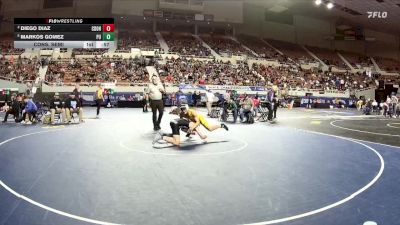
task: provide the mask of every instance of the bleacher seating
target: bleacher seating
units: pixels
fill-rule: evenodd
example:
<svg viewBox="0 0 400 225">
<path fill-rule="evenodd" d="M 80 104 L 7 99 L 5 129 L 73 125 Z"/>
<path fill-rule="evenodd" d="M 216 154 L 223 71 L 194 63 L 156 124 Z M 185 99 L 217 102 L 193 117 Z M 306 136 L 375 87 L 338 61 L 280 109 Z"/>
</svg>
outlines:
<svg viewBox="0 0 400 225">
<path fill-rule="evenodd" d="M 0 54 L 5 55 L 20 55 L 26 50 L 24 49 L 18 48 L 14 48 L 14 45 L 12 40 L 9 40 L 5 39 L 0 41 Z"/>
<path fill-rule="evenodd" d="M 360 68 L 373 66 L 373 65 L 369 57 L 354 53 L 346 52 L 340 52 L 343 57 L 355 68 Z"/>
<path fill-rule="evenodd" d="M 158 70 L 164 71 L 167 82 L 177 84 L 183 83 L 190 84 L 230 85 L 246 85 L 263 86 L 269 83 L 274 84 L 281 88 L 290 88 L 294 89 L 301 88 L 321 90 L 338 90 L 357 89 L 369 87 L 375 85 L 375 79 L 362 74 L 337 73 L 321 72 L 317 70 L 300 70 L 294 67 L 274 67 L 257 64 L 254 64 L 251 69 L 244 62 L 237 65 L 215 61 L 197 61 L 190 59 L 170 59 L 164 64 L 157 65 Z"/>
<path fill-rule="evenodd" d="M 36 57 L 31 59 L 18 57 L 19 58 L 11 58 L 7 59 L 3 57 L 1 58 L 0 59 L 0 77 L 4 79 L 7 79 L 20 82 L 30 81 L 34 81 L 37 77 L 39 69 L 41 65 L 39 60 Z"/>
<path fill-rule="evenodd" d="M 181 56 L 179 59 L 160 60 L 156 65 L 163 79 L 168 83 L 177 84 L 184 83 L 197 84 L 263 86 L 269 83 L 274 84 L 283 89 L 288 88 L 297 89 L 302 88 L 322 90 L 337 90 L 362 89 L 376 85 L 377 76 L 369 77 L 360 73 L 359 74 L 322 72 L 315 68 L 308 70 L 301 69 L 298 65 L 314 61 L 302 47 L 296 44 L 273 40 L 265 40 L 284 54 L 281 54 L 262 40 L 255 37 L 244 35 L 237 36 L 240 43 L 228 37 L 221 35 L 200 35 L 202 39 L 219 54 L 224 53 L 228 55 L 243 54 L 256 58 L 252 53 L 241 45 L 244 44 L 258 54 L 260 58 L 275 60 L 281 63 L 282 67 L 276 67 L 254 64 L 250 68 L 246 61 L 237 61 L 237 64 L 215 60 L 194 60 L 192 56 L 199 57 L 209 56 L 210 52 L 207 48 L 203 47 L 201 42 L 189 33 L 172 33 L 161 32 L 171 51 Z M 48 84 L 57 85 L 71 85 L 77 82 L 89 85 L 94 85 L 100 82 L 115 82 L 119 85 L 129 85 L 133 83 L 142 83 L 149 80 L 144 59 L 136 58 L 111 58 L 101 55 L 108 49 L 74 49 L 72 58 L 58 58 L 50 61 L 45 80 Z M 3 78 L 19 81 L 31 81 L 37 78 L 39 68 L 41 64 L 37 58 L 27 59 L 14 56 L 0 59 L 0 73 Z M 128 50 L 134 47 L 146 50 L 160 48 L 156 35 L 151 31 L 144 29 L 131 31 L 123 30 L 119 33 L 118 44 L 118 50 Z M 327 64 L 341 68 L 348 69 L 335 51 L 314 47 L 306 47 Z M 364 67 L 373 65 L 368 57 L 346 52 L 340 52 L 354 67 L 360 66 Z M 376 61 L 382 70 L 391 72 L 400 70 L 399 62 L 392 60 L 375 57 Z M 379 76 L 379 78 L 390 82 L 399 83 L 399 77 L 391 77 Z M 14 49 L 8 44 L 2 45 L 5 53 L 16 52 L 23 52 Z M 73 57 L 80 54 L 91 55 L 97 55 L 93 58 Z"/>
<path fill-rule="evenodd" d="M 119 32 L 118 39 L 118 43 L 117 50 L 129 50 L 132 48 L 149 49 L 154 50 L 152 49 L 160 48 L 160 46 L 157 38 L 153 32 L 146 30 L 136 30 L 130 31 L 124 30 Z"/>
<path fill-rule="evenodd" d="M 307 46 L 308 50 L 309 50 L 312 52 L 320 59 L 326 64 L 329 66 L 334 66 L 340 69 L 349 69 L 345 63 L 343 61 L 337 54 L 336 52 L 328 49 L 325 49 L 317 47 L 313 47 Z"/>
<path fill-rule="evenodd" d="M 107 52 L 109 50 L 107 49 L 89 49 L 83 48 L 79 48 L 77 49 L 73 49 L 73 55 L 101 55 Z"/>
<path fill-rule="evenodd" d="M 300 45 L 292 43 L 275 40 L 269 39 L 265 40 L 274 47 L 283 53 L 283 54 L 296 62 L 300 63 L 304 63 L 315 62 L 316 60 L 311 57 Z"/>
<path fill-rule="evenodd" d="M 215 35 L 200 35 L 201 39 L 207 43 L 211 48 L 219 54 L 236 55 L 240 55 L 244 54 L 252 56 L 255 56 L 251 52 L 246 49 L 239 43 L 229 38 L 230 37 Z"/>
<path fill-rule="evenodd" d="M 172 52 L 178 53 L 182 55 L 187 55 L 206 56 L 210 56 L 211 54 L 210 50 L 202 45 L 202 42 L 195 38 L 189 33 L 183 33 L 167 32 L 163 32 L 161 33 L 169 48 L 169 51 Z"/>
<path fill-rule="evenodd" d="M 400 72 L 400 62 L 393 59 L 389 59 L 380 57 L 374 57 L 374 58 L 376 62 L 380 68 L 380 69 L 385 71 L 388 72 Z"/>
<path fill-rule="evenodd" d="M 50 61 L 48 71 L 46 75 L 46 82 L 57 85 L 70 84 L 77 82 L 83 83 L 87 85 L 106 82 L 116 82 L 122 85 L 124 84 L 137 83 L 148 81 L 148 75 L 146 69 L 142 64 L 139 59 L 106 58 L 96 58 L 76 59 L 72 58 L 70 59 L 59 59 Z"/>
<path fill-rule="evenodd" d="M 255 37 L 246 35 L 238 35 L 238 40 L 246 46 L 248 47 L 255 52 L 262 58 L 274 60 L 281 56 L 280 55 L 275 49 L 274 49 L 269 46 L 261 40 Z"/>
</svg>

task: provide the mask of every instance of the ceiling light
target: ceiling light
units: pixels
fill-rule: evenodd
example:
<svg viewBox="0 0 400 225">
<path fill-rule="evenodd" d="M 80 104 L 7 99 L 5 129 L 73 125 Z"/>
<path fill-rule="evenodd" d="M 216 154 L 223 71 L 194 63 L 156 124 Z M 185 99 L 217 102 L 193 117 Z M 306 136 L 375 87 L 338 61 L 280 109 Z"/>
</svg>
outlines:
<svg viewBox="0 0 400 225">
<path fill-rule="evenodd" d="M 322 4 L 322 0 L 315 0 L 315 4 L 318 5 Z"/>
<path fill-rule="evenodd" d="M 328 9 L 332 9 L 334 7 L 333 3 L 330 2 L 326 5 Z"/>
</svg>

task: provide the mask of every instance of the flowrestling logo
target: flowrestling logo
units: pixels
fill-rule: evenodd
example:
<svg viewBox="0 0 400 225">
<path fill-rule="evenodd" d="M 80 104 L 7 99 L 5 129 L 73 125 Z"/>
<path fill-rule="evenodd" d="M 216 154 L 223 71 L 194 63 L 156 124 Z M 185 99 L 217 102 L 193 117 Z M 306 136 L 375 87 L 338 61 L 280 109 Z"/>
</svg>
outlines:
<svg viewBox="0 0 400 225">
<path fill-rule="evenodd" d="M 370 12 L 371 11 L 367 12 L 368 16 L 368 18 L 374 19 L 375 18 L 379 19 L 383 19 L 387 18 L 388 14 L 386 11 L 376 11 Z"/>
</svg>

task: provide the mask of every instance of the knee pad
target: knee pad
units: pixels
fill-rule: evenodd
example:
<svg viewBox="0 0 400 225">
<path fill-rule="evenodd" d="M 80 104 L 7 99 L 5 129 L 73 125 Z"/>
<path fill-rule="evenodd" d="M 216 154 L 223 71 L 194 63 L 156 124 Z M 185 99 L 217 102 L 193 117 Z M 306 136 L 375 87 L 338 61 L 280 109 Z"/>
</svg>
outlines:
<svg viewBox="0 0 400 225">
<path fill-rule="evenodd" d="M 173 135 L 179 135 L 179 125 L 176 123 L 172 121 L 171 120 L 170 124 L 172 131 Z"/>
</svg>

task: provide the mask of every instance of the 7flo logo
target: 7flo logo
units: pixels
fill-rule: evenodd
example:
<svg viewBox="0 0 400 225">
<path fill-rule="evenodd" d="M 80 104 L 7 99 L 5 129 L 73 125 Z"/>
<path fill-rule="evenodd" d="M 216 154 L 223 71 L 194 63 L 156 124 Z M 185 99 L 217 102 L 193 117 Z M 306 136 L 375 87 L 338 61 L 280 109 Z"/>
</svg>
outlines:
<svg viewBox="0 0 400 225">
<path fill-rule="evenodd" d="M 388 13 L 384 11 L 381 12 L 375 11 L 371 12 L 367 12 L 368 16 L 368 18 L 377 18 L 382 19 L 387 18 L 388 14 Z"/>
</svg>

